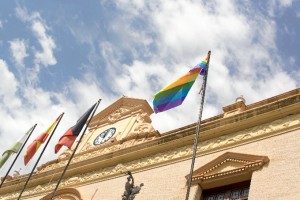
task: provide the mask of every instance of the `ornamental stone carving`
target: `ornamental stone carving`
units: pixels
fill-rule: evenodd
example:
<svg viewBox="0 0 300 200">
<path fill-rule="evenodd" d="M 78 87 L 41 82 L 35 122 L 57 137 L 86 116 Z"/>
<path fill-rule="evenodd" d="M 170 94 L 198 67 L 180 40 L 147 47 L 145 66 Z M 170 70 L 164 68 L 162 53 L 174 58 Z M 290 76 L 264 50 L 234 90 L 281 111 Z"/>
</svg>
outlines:
<svg viewBox="0 0 300 200">
<path fill-rule="evenodd" d="M 130 110 L 128 109 L 126 109 L 121 107 L 121 108 L 118 109 L 112 113 L 108 116 L 108 121 L 112 123 L 118 120 L 128 111 Z"/>
<path fill-rule="evenodd" d="M 146 133 L 155 132 L 155 130 L 151 124 L 147 123 L 142 123 L 136 126 L 138 127 L 135 128 L 133 133 L 141 134 Z"/>
<path fill-rule="evenodd" d="M 78 175 L 76 179 L 66 180 L 62 180 L 61 186 L 70 186 L 93 181 L 98 181 L 113 176 L 118 176 L 127 171 L 136 171 L 156 166 L 163 165 L 167 162 L 177 161 L 191 156 L 193 145 L 187 145 L 182 147 L 145 157 L 132 161 L 120 164 L 110 167 L 103 168 L 90 172 Z M 241 144 L 273 135 L 280 134 L 286 131 L 291 130 L 300 126 L 300 114 L 295 114 L 288 117 L 247 129 L 238 132 L 201 142 L 198 146 L 197 152 L 203 154 L 237 144 Z M 52 191 L 55 187 L 55 183 L 51 182 L 40 186 L 42 187 L 29 188 L 24 192 L 24 196 Z M 17 192 L 3 194 L 0 198 L 7 199 L 16 199 L 20 193 Z M 50 169 L 54 169 L 60 167 L 65 166 L 66 160 L 52 165 Z M 104 154 L 104 152 L 100 152 L 95 151 L 87 156 L 91 158 Z M 107 154 L 113 150 L 106 150 Z"/>
<path fill-rule="evenodd" d="M 92 146 L 89 142 L 85 144 L 84 149 L 81 150 L 86 151 L 95 147 L 93 145 Z"/>
<path fill-rule="evenodd" d="M 205 185 L 205 181 L 213 179 L 215 181 L 224 181 L 226 177 L 228 179 L 232 179 L 232 177 L 244 174 L 252 174 L 252 172 L 261 168 L 270 161 L 267 156 L 263 156 L 246 154 L 230 152 L 226 152 L 220 156 L 204 165 L 193 172 L 192 181 L 200 183 Z M 189 174 L 187 174 L 186 178 L 188 181 Z"/>
<path fill-rule="evenodd" d="M 61 154 L 60 154 L 58 158 L 59 160 L 70 157 L 72 153 L 72 151 L 68 149 L 66 150 Z"/>
<path fill-rule="evenodd" d="M 148 137 L 149 135 L 154 136 L 156 132 L 152 125 L 151 124 L 151 120 L 148 114 L 144 112 L 137 116 L 136 122 L 136 126 L 134 128 L 132 132 L 131 131 L 127 137 L 131 139 L 132 138 L 139 138 Z"/>
</svg>

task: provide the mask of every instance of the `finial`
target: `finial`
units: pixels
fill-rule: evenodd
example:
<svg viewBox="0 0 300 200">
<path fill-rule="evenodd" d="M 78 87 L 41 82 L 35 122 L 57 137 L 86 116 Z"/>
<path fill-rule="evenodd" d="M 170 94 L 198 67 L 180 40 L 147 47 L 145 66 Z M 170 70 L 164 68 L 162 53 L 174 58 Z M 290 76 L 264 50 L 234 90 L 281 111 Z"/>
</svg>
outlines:
<svg viewBox="0 0 300 200">
<path fill-rule="evenodd" d="M 240 102 L 240 101 L 244 102 L 244 105 L 246 103 L 245 99 L 242 94 L 241 96 L 240 94 L 240 96 L 236 98 L 236 102 Z"/>
</svg>

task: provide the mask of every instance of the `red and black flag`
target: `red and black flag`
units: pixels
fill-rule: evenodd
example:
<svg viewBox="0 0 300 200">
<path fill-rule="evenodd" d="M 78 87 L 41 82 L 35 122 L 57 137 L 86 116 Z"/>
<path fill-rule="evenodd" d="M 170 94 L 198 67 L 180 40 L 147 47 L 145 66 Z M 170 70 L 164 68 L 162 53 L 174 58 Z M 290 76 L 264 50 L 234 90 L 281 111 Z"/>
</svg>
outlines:
<svg viewBox="0 0 300 200">
<path fill-rule="evenodd" d="M 62 146 L 65 146 L 69 148 L 69 150 L 72 146 L 77 137 L 80 133 L 82 129 L 87 121 L 90 115 L 94 109 L 97 103 L 96 103 L 80 117 L 75 125 L 67 130 L 65 133 L 59 140 L 55 147 L 55 153 L 56 153 L 60 150 Z"/>
</svg>

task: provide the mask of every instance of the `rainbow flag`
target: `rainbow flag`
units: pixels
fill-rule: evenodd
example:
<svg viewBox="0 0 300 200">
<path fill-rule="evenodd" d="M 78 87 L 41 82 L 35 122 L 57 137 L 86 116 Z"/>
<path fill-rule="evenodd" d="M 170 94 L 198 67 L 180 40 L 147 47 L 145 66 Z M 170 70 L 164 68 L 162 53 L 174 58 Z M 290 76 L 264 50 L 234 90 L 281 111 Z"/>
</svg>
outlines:
<svg viewBox="0 0 300 200">
<path fill-rule="evenodd" d="M 162 112 L 170 109 L 180 105 L 182 104 L 187 95 L 195 81 L 198 76 L 199 72 L 202 75 L 206 75 L 207 71 L 207 66 L 210 56 L 210 52 L 209 52 L 206 59 L 204 60 L 193 68 L 186 74 L 175 81 L 169 85 L 160 90 L 159 92 L 154 95 L 153 106 L 155 113 Z"/>
<path fill-rule="evenodd" d="M 54 129 L 56 125 L 59 121 L 59 120 L 62 116 L 62 113 L 49 127 L 46 131 L 39 135 L 27 148 L 27 150 L 24 156 L 24 164 L 27 165 L 27 164 L 35 154 L 38 150 L 41 145 L 42 144 L 43 144 L 51 133 L 53 129 Z"/>
</svg>

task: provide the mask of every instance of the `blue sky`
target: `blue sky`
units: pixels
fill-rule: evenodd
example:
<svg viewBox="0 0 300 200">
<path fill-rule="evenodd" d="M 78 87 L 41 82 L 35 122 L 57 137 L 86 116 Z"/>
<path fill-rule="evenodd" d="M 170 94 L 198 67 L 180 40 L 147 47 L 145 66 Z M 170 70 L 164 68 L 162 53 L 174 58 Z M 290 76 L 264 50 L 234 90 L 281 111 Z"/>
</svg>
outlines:
<svg viewBox="0 0 300 200">
<path fill-rule="evenodd" d="M 45 130 L 60 113 L 66 113 L 49 146 L 54 146 L 66 129 L 73 125 L 80 115 L 100 98 L 103 99 L 98 112 L 124 95 L 129 97 L 146 99 L 151 104 L 153 95 L 163 87 L 185 73 L 193 66 L 205 58 L 208 51 L 212 51 L 204 111 L 204 119 L 222 113 L 222 107 L 234 102 L 236 97 L 243 95 L 248 104 L 297 88 L 300 84 L 300 48 L 298 36 L 300 32 L 300 2 L 291 0 L 247 1 L 195 1 L 181 0 L 165 1 L 161 0 L 147 1 L 142 0 L 90 1 L 7 1 L 0 2 L 0 119 L 2 123 L 0 127 L 0 149 L 1 153 L 34 124 L 38 124 L 31 140 L 41 132 Z M 196 122 L 198 115 L 199 97 L 197 93 L 201 84 L 201 79 L 198 79 L 182 106 L 166 112 L 152 115 L 153 126 L 162 133 L 186 125 Z M 21 173 L 29 170 L 35 161 L 24 168 L 21 158 L 15 169 L 22 168 Z M 42 158 L 42 162 L 58 157 L 48 149 L 47 158 Z M 0 170 L 1 175 L 5 173 L 5 167 Z"/>
</svg>

